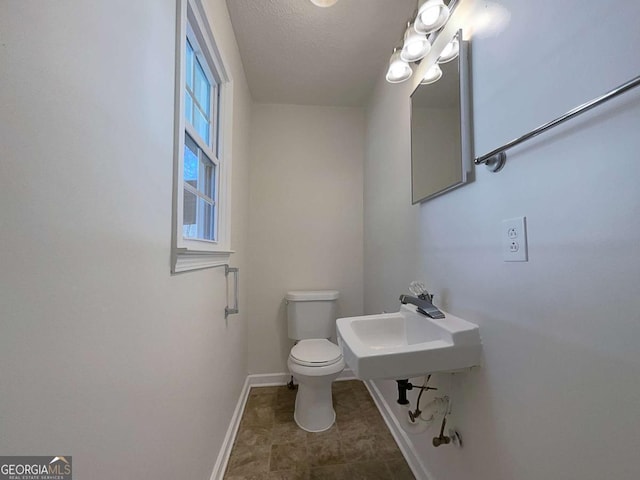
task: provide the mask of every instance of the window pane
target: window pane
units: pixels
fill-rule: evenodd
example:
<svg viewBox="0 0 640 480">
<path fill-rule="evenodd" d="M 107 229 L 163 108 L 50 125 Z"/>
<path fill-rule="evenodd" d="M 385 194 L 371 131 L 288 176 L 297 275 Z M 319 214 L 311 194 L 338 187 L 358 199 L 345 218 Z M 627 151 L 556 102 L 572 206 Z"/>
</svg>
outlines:
<svg viewBox="0 0 640 480">
<path fill-rule="evenodd" d="M 216 211 L 214 203 L 216 184 L 216 166 L 204 153 L 189 134 L 185 132 L 184 163 L 183 173 L 184 177 L 183 198 L 183 238 L 215 240 L 215 219 Z M 190 192 L 189 187 L 196 189 L 198 193 Z"/>
<path fill-rule="evenodd" d="M 215 232 L 214 228 L 215 222 L 213 205 L 200 198 L 188 191 L 184 190 L 183 227 L 183 237 L 195 239 L 215 240 Z"/>
<path fill-rule="evenodd" d="M 185 120 L 192 125 L 193 125 L 193 101 L 191 96 L 186 90 L 185 93 Z"/>
<path fill-rule="evenodd" d="M 214 176 L 215 166 L 211 163 L 205 166 L 204 182 L 203 189 L 203 193 L 212 199 L 216 198 L 215 197 L 214 184 L 215 174 Z"/>
<path fill-rule="evenodd" d="M 210 129 L 209 124 L 198 108 L 195 108 L 194 115 L 194 123 L 193 125 L 203 140 L 210 146 Z"/>
<path fill-rule="evenodd" d="M 214 99 L 215 109 L 214 118 L 212 119 L 214 128 L 213 132 L 216 152 L 216 155 L 219 156 L 220 154 L 219 148 L 220 144 L 220 98 L 220 88 L 216 87 L 214 91 Z"/>
<path fill-rule="evenodd" d="M 186 82 L 190 89 L 193 90 L 193 82 L 194 60 L 194 52 L 192 47 L 188 40 L 186 42 Z"/>
<path fill-rule="evenodd" d="M 184 181 L 197 188 L 199 168 L 198 151 L 199 149 L 189 135 L 185 134 L 184 163 L 184 167 L 183 171 Z"/>
<path fill-rule="evenodd" d="M 183 202 L 183 237 L 188 238 L 197 238 L 197 201 L 197 197 L 192 193 L 184 190 Z"/>
<path fill-rule="evenodd" d="M 213 224 L 213 212 L 214 210 L 212 205 L 206 202 L 199 198 L 200 205 L 203 210 L 203 234 L 202 238 L 209 240 L 215 240 L 214 233 Z"/>
<path fill-rule="evenodd" d="M 200 150 L 200 179 L 197 189 L 212 200 L 215 199 L 213 187 L 215 176 L 215 164 Z"/>
<path fill-rule="evenodd" d="M 184 163 L 183 168 L 183 175 L 184 181 L 212 200 L 215 199 L 215 184 L 216 166 L 198 146 L 189 134 L 185 133 Z"/>
<path fill-rule="evenodd" d="M 207 118 L 210 118 L 211 114 L 210 96 L 211 86 L 198 60 L 196 58 L 195 85 L 194 91 L 195 95 L 195 98 L 199 104 Z"/>
</svg>

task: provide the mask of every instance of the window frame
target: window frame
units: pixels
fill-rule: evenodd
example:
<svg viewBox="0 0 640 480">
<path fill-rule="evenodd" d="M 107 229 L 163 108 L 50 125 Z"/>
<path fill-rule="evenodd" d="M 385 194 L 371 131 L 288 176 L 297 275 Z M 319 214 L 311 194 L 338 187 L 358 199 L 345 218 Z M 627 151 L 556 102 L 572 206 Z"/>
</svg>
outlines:
<svg viewBox="0 0 640 480">
<path fill-rule="evenodd" d="M 233 82 L 213 33 L 201 0 L 177 0 L 175 100 L 173 194 L 172 223 L 172 239 L 171 272 L 176 273 L 228 264 L 232 251 L 230 242 L 231 236 L 231 161 Z M 187 133 L 208 158 L 214 163 L 216 174 L 214 190 L 215 214 L 215 240 L 196 239 L 183 237 L 184 179 L 184 151 Z M 210 97 L 211 107 L 211 129 L 209 133 L 212 145 L 207 145 L 193 126 L 185 119 L 186 69 L 186 48 L 187 36 L 194 50 L 194 62 L 197 56 L 206 76 L 215 79 L 216 87 L 212 86 Z M 192 42 L 192 38 L 196 40 L 197 46 Z"/>
</svg>

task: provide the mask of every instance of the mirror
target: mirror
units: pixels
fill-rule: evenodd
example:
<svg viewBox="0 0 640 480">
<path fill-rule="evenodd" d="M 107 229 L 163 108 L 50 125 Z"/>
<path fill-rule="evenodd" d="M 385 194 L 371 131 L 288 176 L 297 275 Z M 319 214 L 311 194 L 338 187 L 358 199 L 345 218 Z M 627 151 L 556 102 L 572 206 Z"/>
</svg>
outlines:
<svg viewBox="0 0 640 480">
<path fill-rule="evenodd" d="M 460 51 L 458 58 L 440 65 L 443 75 L 439 80 L 431 84 L 419 84 L 411 96 L 411 160 L 412 182 L 412 203 L 416 204 L 436 197 L 467 183 L 472 180 L 471 130 L 470 123 L 470 101 L 468 69 L 468 42 L 462 40 L 462 30 L 455 34 L 459 41 Z"/>
</svg>

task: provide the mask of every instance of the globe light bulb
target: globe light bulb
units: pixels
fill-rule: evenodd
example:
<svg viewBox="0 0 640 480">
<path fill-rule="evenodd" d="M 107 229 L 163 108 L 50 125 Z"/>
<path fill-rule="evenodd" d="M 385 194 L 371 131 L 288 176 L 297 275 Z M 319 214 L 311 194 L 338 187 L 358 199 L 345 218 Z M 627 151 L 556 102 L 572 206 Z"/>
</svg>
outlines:
<svg viewBox="0 0 640 480">
<path fill-rule="evenodd" d="M 386 76 L 386 80 L 391 83 L 399 83 L 404 81 L 408 79 L 412 76 L 413 72 L 411 68 L 401 57 L 399 51 L 395 50 L 390 59 L 388 70 Z"/>
<path fill-rule="evenodd" d="M 441 69 L 438 64 L 435 64 L 429 68 L 425 74 L 420 84 L 431 84 L 436 82 L 442 77 L 443 73 Z"/>
</svg>

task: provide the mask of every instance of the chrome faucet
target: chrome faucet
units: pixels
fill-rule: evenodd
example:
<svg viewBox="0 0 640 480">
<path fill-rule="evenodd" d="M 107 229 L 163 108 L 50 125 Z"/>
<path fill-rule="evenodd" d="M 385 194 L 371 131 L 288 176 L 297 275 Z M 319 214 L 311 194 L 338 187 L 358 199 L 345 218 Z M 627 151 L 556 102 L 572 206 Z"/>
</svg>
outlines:
<svg viewBox="0 0 640 480">
<path fill-rule="evenodd" d="M 445 318 L 445 314 L 432 304 L 432 300 L 433 296 L 426 293 L 419 297 L 415 297 L 406 295 L 400 295 L 399 301 L 403 304 L 407 304 L 407 303 L 415 305 L 417 307 L 417 311 L 422 314 L 431 318 L 437 319 L 441 319 Z"/>
</svg>

